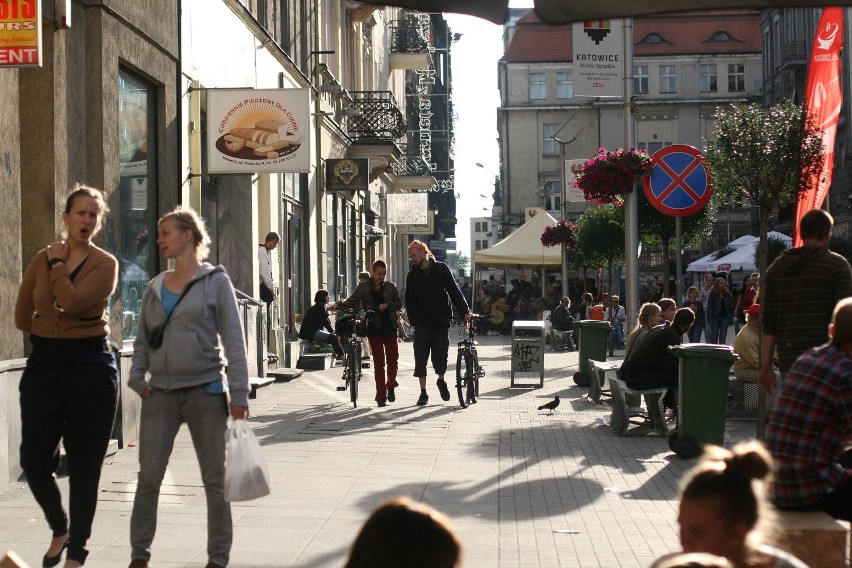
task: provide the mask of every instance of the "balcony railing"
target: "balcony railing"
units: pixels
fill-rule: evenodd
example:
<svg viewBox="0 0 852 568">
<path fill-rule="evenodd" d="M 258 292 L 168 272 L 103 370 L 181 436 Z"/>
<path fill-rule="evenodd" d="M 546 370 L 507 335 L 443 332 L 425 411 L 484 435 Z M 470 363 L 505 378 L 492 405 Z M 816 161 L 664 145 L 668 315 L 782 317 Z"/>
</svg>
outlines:
<svg viewBox="0 0 852 568">
<path fill-rule="evenodd" d="M 423 53 L 428 51 L 429 45 L 427 31 L 413 19 L 400 20 L 393 21 L 390 28 L 391 32 L 391 40 L 390 53 Z"/>
<path fill-rule="evenodd" d="M 393 166 L 394 174 L 401 177 L 424 176 L 429 175 L 430 171 L 430 166 L 422 156 L 420 144 L 413 143 L 398 145 L 402 153 L 399 159 Z"/>
<path fill-rule="evenodd" d="M 406 121 L 391 91 L 349 91 L 353 101 L 351 106 L 360 110 L 360 115 L 348 117 L 346 123 L 347 133 L 354 142 L 365 144 L 378 144 L 389 143 L 401 138 L 406 134 L 407 128 Z"/>
<path fill-rule="evenodd" d="M 804 62 L 806 58 L 806 43 L 801 41 L 790 41 L 782 45 L 780 54 L 781 58 L 781 63 L 796 62 Z"/>
</svg>

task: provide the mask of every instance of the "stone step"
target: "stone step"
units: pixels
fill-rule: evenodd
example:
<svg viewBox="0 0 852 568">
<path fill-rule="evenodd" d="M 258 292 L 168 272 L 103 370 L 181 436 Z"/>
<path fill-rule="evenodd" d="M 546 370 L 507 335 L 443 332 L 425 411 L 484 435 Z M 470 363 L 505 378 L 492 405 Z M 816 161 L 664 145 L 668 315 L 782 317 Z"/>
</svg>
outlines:
<svg viewBox="0 0 852 568">
<path fill-rule="evenodd" d="M 810 568 L 831 568 L 848 566 L 846 556 L 848 549 L 847 540 L 850 536 L 850 526 L 848 522 L 835 519 L 826 513 L 819 511 L 784 511 L 776 511 L 777 521 L 776 527 L 777 535 L 777 546 L 807 563 Z"/>
<path fill-rule="evenodd" d="M 266 377 L 250 377 L 250 388 L 249 399 L 256 399 L 264 394 L 268 393 L 268 389 L 264 388 L 275 383 L 275 378 L 271 376 Z"/>
<path fill-rule="evenodd" d="M 305 371 L 324 370 L 334 366 L 334 353 L 303 353 L 297 362 L 296 367 Z"/>
<path fill-rule="evenodd" d="M 288 382 L 301 376 L 304 372 L 302 369 L 285 367 L 279 367 L 279 368 L 268 370 L 267 375 L 273 378 L 276 382 Z"/>
</svg>

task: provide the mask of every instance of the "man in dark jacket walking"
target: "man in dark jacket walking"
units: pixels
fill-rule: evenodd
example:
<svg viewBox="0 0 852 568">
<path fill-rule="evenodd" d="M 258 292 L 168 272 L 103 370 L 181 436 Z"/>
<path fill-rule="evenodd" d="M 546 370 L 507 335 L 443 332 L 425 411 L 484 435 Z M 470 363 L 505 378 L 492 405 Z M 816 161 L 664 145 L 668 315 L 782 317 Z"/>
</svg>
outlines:
<svg viewBox="0 0 852 568">
<path fill-rule="evenodd" d="M 444 378 L 447 367 L 449 340 L 448 332 L 452 313 L 451 302 L 459 316 L 467 316 L 469 312 L 468 305 L 447 265 L 435 260 L 430 250 L 423 242 L 416 240 L 408 246 L 408 255 L 411 262 L 411 268 L 407 276 L 405 291 L 405 304 L 411 325 L 415 328 L 414 341 L 415 368 L 414 375 L 419 378 L 421 392 L 417 404 L 421 406 L 428 404 L 428 395 L 426 391 L 426 366 L 430 356 L 435 373 L 438 375 L 437 384 L 442 400 L 450 401 L 450 394 Z"/>
</svg>

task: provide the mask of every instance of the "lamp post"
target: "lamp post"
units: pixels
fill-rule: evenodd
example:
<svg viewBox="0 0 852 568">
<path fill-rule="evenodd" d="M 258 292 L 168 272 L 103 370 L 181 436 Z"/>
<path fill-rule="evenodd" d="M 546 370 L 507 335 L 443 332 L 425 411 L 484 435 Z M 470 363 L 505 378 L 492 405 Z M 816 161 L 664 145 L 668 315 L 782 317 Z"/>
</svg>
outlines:
<svg viewBox="0 0 852 568">
<path fill-rule="evenodd" d="M 489 246 L 492 247 L 498 242 L 501 228 L 502 208 L 502 196 L 500 190 L 502 188 L 501 183 L 500 176 L 478 161 L 475 165 L 493 176 L 493 181 L 494 193 L 492 194 L 491 235 L 489 239 Z M 498 196 L 499 200 L 500 205 L 498 205 Z"/>
</svg>

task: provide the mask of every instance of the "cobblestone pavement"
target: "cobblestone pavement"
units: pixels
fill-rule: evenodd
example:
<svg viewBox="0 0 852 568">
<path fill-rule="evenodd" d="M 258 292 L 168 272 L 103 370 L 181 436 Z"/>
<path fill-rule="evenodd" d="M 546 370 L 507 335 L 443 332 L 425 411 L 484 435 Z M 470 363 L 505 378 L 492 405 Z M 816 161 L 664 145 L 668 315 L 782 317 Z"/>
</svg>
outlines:
<svg viewBox="0 0 852 568">
<path fill-rule="evenodd" d="M 398 400 L 381 409 L 374 404 L 372 370 L 365 370 L 358 408 L 353 408 L 346 392 L 335 391 L 342 371 L 338 368 L 306 373 L 291 382 L 268 386 L 252 404 L 250 423 L 263 445 L 271 477 L 272 495 L 255 501 L 235 504 L 232 567 L 292 566 L 317 568 L 342 566 L 351 543 L 368 513 L 386 498 L 403 495 L 427 502 L 448 514 L 464 545 L 464 567 L 646 567 L 658 556 L 678 548 L 676 513 L 678 482 L 693 463 L 674 456 L 664 438 L 653 434 L 618 438 L 608 426 L 609 405 L 593 405 L 571 379 L 578 365 L 578 353 L 546 351 L 544 388 L 510 387 L 510 337 L 481 337 L 480 360 L 486 371 L 478 404 L 462 410 L 455 401 L 441 402 L 432 374 L 428 381 L 430 405 L 418 408 L 411 344 L 401 344 Z M 181 430 L 161 494 L 158 531 L 153 547 L 152 567 L 163 568 L 206 565 L 206 507 L 195 456 L 186 429 Z M 92 535 L 88 568 L 123 567 L 129 562 L 128 526 L 137 472 L 138 448 L 131 445 L 108 457 L 103 469 L 100 500 Z M 33 566 L 38 566 L 49 538 L 48 528 L 25 483 L 19 483 L 0 494 L 0 543 L 22 555 Z M 754 435 L 754 422 L 727 422 L 726 445 Z M 535 408 L 559 394 L 562 403 L 553 414 Z M 521 378 L 537 384 L 538 374 Z M 67 500 L 67 478 L 60 481 Z M 452 346 L 450 372 L 454 373 Z"/>
</svg>

